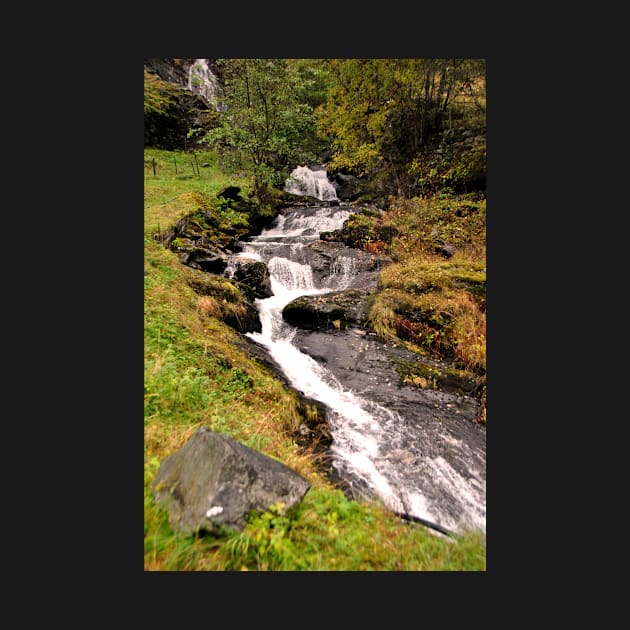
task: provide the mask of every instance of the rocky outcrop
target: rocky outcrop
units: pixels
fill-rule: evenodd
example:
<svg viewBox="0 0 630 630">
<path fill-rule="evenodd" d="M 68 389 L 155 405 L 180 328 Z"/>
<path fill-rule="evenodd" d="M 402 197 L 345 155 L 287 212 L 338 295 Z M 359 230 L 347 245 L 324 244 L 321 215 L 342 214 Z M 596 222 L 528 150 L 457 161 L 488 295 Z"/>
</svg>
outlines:
<svg viewBox="0 0 630 630">
<path fill-rule="evenodd" d="M 262 332 L 262 325 L 257 308 L 252 302 L 242 297 L 241 302 L 244 312 L 238 315 L 233 312 L 226 313 L 223 317 L 224 322 L 239 332 L 243 334 L 250 332 Z"/>
<path fill-rule="evenodd" d="M 195 59 L 150 58 L 144 58 L 144 67 L 150 72 L 159 76 L 162 80 L 179 85 L 184 88 L 188 86 L 189 69 Z"/>
<path fill-rule="evenodd" d="M 212 313 L 240 333 L 255 332 L 261 332 L 262 326 L 258 312 L 253 300 L 238 282 L 221 276 L 217 274 L 208 273 L 197 269 L 192 269 L 187 281 L 190 287 L 200 296 L 208 296 L 214 298 L 220 306 L 220 312 Z"/>
<path fill-rule="evenodd" d="M 214 103 L 210 102 L 203 90 L 189 87 L 189 70 L 196 60 L 188 59 L 149 58 L 144 60 L 145 73 L 149 73 L 158 79 L 159 89 L 168 103 L 159 111 L 144 110 L 144 142 L 145 146 L 174 150 L 185 150 L 195 146 L 196 140 L 190 138 L 189 131 L 193 129 L 208 131 L 216 122 L 217 113 Z M 197 139 L 205 134 L 200 131 Z"/>
<path fill-rule="evenodd" d="M 318 329 L 322 330 L 343 329 L 353 326 L 358 326 L 362 324 L 366 308 L 367 301 L 371 293 L 371 289 L 351 289 L 347 290 L 331 292 L 323 295 L 310 295 L 298 297 L 285 306 L 282 312 L 283 319 L 291 324 L 304 329 Z"/>
<path fill-rule="evenodd" d="M 210 211 L 201 208 L 196 212 L 181 218 L 172 228 L 156 236 L 165 246 L 177 252 L 181 263 L 196 269 L 220 274 L 226 269 L 230 256 L 240 248 L 239 239 L 247 230 L 234 231 L 231 235 L 219 230 L 218 223 Z"/>
<path fill-rule="evenodd" d="M 398 410 L 405 417 L 420 417 L 428 415 L 443 422 L 453 422 L 458 425 L 457 432 L 477 431 L 476 427 L 458 426 L 474 424 L 481 403 L 472 396 L 483 380 L 455 368 L 448 362 L 413 353 L 400 344 L 384 341 L 368 329 L 358 327 L 345 330 L 322 331 L 301 329 L 297 331 L 293 341 L 302 351 L 327 367 L 344 387 L 356 392 L 389 408 Z M 436 406 L 443 401 L 444 406 Z"/>
<path fill-rule="evenodd" d="M 310 488 L 310 483 L 296 472 L 279 462 L 226 436 L 202 426 L 183 447 L 162 462 L 152 488 L 158 501 L 168 509 L 170 525 L 178 531 L 189 535 L 203 529 L 215 533 L 223 528 L 241 530 L 245 527 L 247 516 L 253 511 L 263 512 L 272 509 L 282 514 L 299 503 Z"/>
<path fill-rule="evenodd" d="M 187 58 L 183 59 L 167 58 L 144 58 L 144 68 L 161 79 L 178 86 L 200 98 L 203 102 L 204 107 L 216 108 L 215 97 L 222 89 L 215 60 L 211 59 L 201 59 Z"/>
</svg>

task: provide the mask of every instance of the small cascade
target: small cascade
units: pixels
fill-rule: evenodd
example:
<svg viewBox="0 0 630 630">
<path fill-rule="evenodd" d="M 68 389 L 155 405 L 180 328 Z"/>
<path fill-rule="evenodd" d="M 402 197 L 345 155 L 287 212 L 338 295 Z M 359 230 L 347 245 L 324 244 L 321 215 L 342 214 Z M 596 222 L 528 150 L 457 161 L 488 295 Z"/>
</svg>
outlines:
<svg viewBox="0 0 630 630">
<path fill-rule="evenodd" d="M 327 177 L 327 171 L 323 168 L 314 170 L 306 166 L 298 166 L 292 172 L 290 176 L 285 183 L 285 191 L 294 194 L 314 197 L 323 201 L 331 201 L 338 200 L 335 188 Z"/>
<path fill-rule="evenodd" d="M 189 69 L 188 89 L 193 92 L 200 95 L 211 105 L 218 111 L 225 111 L 225 105 L 220 102 L 221 90 L 218 80 L 209 67 L 207 59 L 196 59 Z"/>
<path fill-rule="evenodd" d="M 330 276 L 326 279 L 327 283 L 331 283 L 335 290 L 342 290 L 348 288 L 356 276 L 359 271 L 360 266 L 356 258 L 341 255 L 336 257 L 332 260 Z"/>
<path fill-rule="evenodd" d="M 268 261 L 268 267 L 270 275 L 274 278 L 283 286 L 292 289 L 301 289 L 310 290 L 314 287 L 312 270 L 310 266 L 289 260 L 285 258 L 273 257 Z"/>
<path fill-rule="evenodd" d="M 265 230 L 258 239 L 265 240 L 273 239 L 280 237 L 285 240 L 292 237 L 312 237 L 311 241 L 319 238 L 319 234 L 324 231 L 332 231 L 339 228 L 347 218 L 351 215 L 351 211 L 335 207 L 324 207 L 320 209 L 314 208 L 297 211 L 293 211 L 278 216 L 274 226 Z"/>
</svg>

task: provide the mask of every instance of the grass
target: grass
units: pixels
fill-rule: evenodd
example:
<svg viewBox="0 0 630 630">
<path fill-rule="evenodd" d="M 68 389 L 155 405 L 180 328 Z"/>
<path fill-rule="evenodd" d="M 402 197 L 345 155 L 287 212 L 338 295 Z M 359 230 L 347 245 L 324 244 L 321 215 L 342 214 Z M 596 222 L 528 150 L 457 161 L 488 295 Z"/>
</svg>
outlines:
<svg viewBox="0 0 630 630">
<path fill-rule="evenodd" d="M 486 266 L 485 229 L 486 201 L 473 195 L 443 195 L 428 199 L 396 200 L 384 215 L 382 224 L 395 227 L 398 232 L 387 249 L 396 262 L 381 272 L 377 291 L 372 297 L 366 320 L 382 338 L 400 340 L 412 351 L 454 361 L 456 366 L 478 383 L 477 391 L 482 404 L 478 420 L 485 423 L 486 335 Z M 433 249 L 437 238 L 455 246 L 455 253 L 447 260 Z M 419 384 L 426 380 L 418 377 Z"/>
<path fill-rule="evenodd" d="M 320 474 L 314 453 L 298 445 L 293 436 L 303 419 L 298 397 L 271 374 L 265 366 L 252 359 L 244 349 L 241 337 L 221 320 L 239 305 L 223 277 L 206 274 L 210 295 L 199 295 L 191 288 L 196 272 L 180 264 L 176 253 L 163 247 L 153 236 L 201 206 L 211 209 L 223 225 L 243 223 L 243 216 L 221 206 L 215 194 L 227 185 L 240 185 L 247 194 L 247 179 L 223 174 L 212 153 L 197 153 L 199 163 L 208 162 L 198 176 L 185 178 L 186 171 L 175 173 L 173 158 L 185 165 L 187 154 L 147 149 L 145 153 L 144 313 L 144 569 L 152 571 L 485 571 L 485 536 L 473 531 L 461 540 L 445 539 L 418 525 L 404 523 L 379 505 L 350 501 Z M 166 511 L 155 500 L 151 487 L 162 461 L 186 443 L 201 425 L 229 436 L 280 461 L 308 479 L 312 486 L 300 504 L 284 516 L 275 510 L 251 515 L 244 531 L 222 535 L 181 536 L 170 527 Z M 153 175 L 153 158 L 157 175 Z"/>
<path fill-rule="evenodd" d="M 168 228 L 184 215 L 198 208 L 201 200 L 208 199 L 216 199 L 217 193 L 227 186 L 239 186 L 245 194 L 250 191 L 250 182 L 247 178 L 237 175 L 226 175 L 221 172 L 213 151 L 195 151 L 196 162 L 193 153 L 147 148 L 144 151 L 144 200 L 145 232 L 154 233 Z M 236 214 L 227 212 L 226 222 L 235 222 L 238 218 Z M 156 167 L 153 175 L 153 162 Z M 208 167 L 201 167 L 205 162 Z M 218 202 L 215 209 L 219 209 Z"/>
</svg>

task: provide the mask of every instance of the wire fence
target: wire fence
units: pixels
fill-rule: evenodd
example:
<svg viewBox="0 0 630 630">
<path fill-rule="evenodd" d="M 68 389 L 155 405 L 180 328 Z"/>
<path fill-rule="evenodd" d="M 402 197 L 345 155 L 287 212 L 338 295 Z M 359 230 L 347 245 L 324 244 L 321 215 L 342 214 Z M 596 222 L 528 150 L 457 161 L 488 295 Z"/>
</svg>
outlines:
<svg viewBox="0 0 630 630">
<path fill-rule="evenodd" d="M 144 161 L 144 169 L 145 175 L 157 177 L 158 175 L 162 176 L 169 175 L 190 175 L 191 171 L 193 176 L 201 177 L 199 162 L 196 153 L 192 152 L 187 159 L 180 156 L 179 163 L 175 155 L 172 156 L 172 163 L 161 161 L 159 162 L 153 157 Z M 202 163 L 201 167 L 208 167 L 209 163 Z"/>
</svg>

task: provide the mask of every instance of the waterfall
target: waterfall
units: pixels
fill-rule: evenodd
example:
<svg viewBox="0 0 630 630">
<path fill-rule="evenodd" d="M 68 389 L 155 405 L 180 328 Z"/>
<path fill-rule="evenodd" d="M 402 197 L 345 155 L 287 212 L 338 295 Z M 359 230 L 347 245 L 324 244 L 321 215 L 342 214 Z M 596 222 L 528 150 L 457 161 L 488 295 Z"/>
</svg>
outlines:
<svg viewBox="0 0 630 630">
<path fill-rule="evenodd" d="M 273 257 L 268 261 L 268 268 L 271 276 L 282 286 L 290 290 L 300 289 L 309 290 L 314 288 L 312 270 L 310 266 L 289 260 L 285 258 Z"/>
<path fill-rule="evenodd" d="M 220 102 L 221 90 L 218 80 L 209 67 L 207 59 L 195 59 L 195 62 L 189 67 L 188 89 L 193 92 L 200 95 L 211 105 L 218 111 L 225 111 L 225 106 Z"/>
<path fill-rule="evenodd" d="M 283 320 L 282 311 L 285 305 L 300 296 L 322 294 L 348 286 L 356 272 L 355 260 L 340 253 L 331 262 L 329 276 L 320 281 L 323 286 L 318 287 L 304 250 L 318 238 L 320 231 L 340 228 L 350 213 L 338 205 L 298 209 L 279 215 L 271 226 L 245 244 L 241 255 L 259 258 L 268 265 L 273 296 L 256 300 L 262 327 L 261 333 L 246 333 L 250 338 L 266 348 L 272 358 L 281 368 L 295 389 L 326 405 L 327 419 L 333 440 L 331 447 L 333 465 L 341 477 L 354 480 L 394 511 L 407 514 L 457 532 L 469 529 L 485 530 L 485 446 L 482 453 L 466 444 L 431 417 L 424 424 L 366 398 L 362 394 L 345 389 L 329 369 L 300 350 L 293 342 L 298 329 Z M 429 398 L 430 407 L 451 403 L 448 395 L 428 390 L 421 395 Z"/>
<path fill-rule="evenodd" d="M 285 183 L 285 191 L 291 193 L 304 196 L 310 196 L 325 201 L 329 201 L 338 200 L 335 188 L 328 179 L 326 169 L 313 170 L 306 166 L 298 166 L 292 172 L 290 176 Z"/>
</svg>

